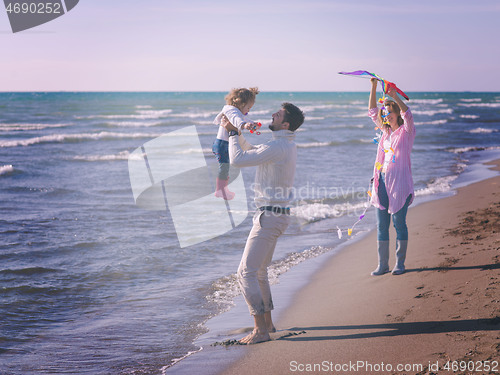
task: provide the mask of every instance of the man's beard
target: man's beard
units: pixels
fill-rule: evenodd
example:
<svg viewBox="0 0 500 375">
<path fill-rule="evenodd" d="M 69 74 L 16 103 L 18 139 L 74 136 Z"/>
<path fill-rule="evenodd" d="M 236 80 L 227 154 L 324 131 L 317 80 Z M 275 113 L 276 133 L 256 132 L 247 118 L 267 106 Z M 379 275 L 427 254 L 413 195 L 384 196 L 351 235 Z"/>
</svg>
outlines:
<svg viewBox="0 0 500 375">
<path fill-rule="evenodd" d="M 269 128 L 271 131 L 275 131 L 273 124 L 271 124 L 270 126 L 269 124 Z"/>
</svg>

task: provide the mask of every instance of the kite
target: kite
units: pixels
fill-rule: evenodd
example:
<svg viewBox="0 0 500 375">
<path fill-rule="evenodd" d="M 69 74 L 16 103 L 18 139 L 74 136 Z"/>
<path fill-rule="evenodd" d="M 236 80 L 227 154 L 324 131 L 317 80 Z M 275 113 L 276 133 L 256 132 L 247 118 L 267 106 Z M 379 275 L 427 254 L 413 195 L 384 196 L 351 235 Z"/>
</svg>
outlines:
<svg viewBox="0 0 500 375">
<path fill-rule="evenodd" d="M 386 80 L 377 75 L 377 74 L 362 70 L 356 70 L 358 71 L 348 72 L 339 72 L 339 74 L 348 75 L 363 78 L 375 78 L 379 81 L 380 81 L 382 85 L 383 93 L 386 94 L 389 88 L 394 87 L 398 93 L 404 97 L 405 99 L 409 101 L 409 97 L 393 83 Z"/>
<path fill-rule="evenodd" d="M 260 129 L 262 125 L 259 121 L 254 128 L 250 130 L 250 133 L 254 133 L 255 131 L 256 135 L 260 135 L 262 133 L 256 129 Z"/>
</svg>

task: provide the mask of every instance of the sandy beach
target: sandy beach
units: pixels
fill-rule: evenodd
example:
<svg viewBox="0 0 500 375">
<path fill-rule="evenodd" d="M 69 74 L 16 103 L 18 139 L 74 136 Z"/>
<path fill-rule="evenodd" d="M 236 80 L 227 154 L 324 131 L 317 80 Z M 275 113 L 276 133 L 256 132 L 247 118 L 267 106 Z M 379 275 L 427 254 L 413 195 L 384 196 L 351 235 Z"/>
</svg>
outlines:
<svg viewBox="0 0 500 375">
<path fill-rule="evenodd" d="M 355 373 L 426 374 L 457 373 L 491 374 L 500 373 L 500 202 L 500 177 L 495 177 L 461 188 L 455 196 L 421 204 L 410 209 L 407 220 L 409 228 L 409 248 L 406 263 L 407 273 L 398 277 L 390 274 L 374 277 L 369 274 L 376 266 L 376 236 L 374 232 L 330 258 L 305 287 L 298 292 L 292 304 L 276 323 L 278 330 L 271 341 L 249 347 L 244 356 L 225 370 L 223 374 Z M 391 227 L 391 267 L 394 263 L 395 233 Z M 500 160 L 491 163 L 494 170 L 500 170 Z"/>
</svg>

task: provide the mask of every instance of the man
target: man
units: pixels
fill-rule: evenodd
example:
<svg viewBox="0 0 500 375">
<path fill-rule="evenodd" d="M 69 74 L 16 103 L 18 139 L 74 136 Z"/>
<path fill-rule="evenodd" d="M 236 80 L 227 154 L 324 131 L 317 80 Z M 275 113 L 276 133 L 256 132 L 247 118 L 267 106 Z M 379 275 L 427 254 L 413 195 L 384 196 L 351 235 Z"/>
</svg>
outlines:
<svg viewBox="0 0 500 375">
<path fill-rule="evenodd" d="M 244 344 L 253 344 L 270 340 L 269 332 L 276 332 L 271 316 L 273 305 L 267 272 L 267 268 L 271 262 L 278 237 L 284 232 L 288 225 L 290 210 L 287 206 L 291 198 L 292 189 L 296 165 L 297 148 L 294 142 L 295 132 L 304 122 L 304 115 L 300 109 L 291 103 L 283 103 L 281 109 L 272 115 L 272 123 L 269 127 L 272 131 L 273 139 L 264 145 L 252 146 L 240 135 L 237 130 L 227 119 L 223 119 L 222 124 L 229 133 L 229 149 L 230 163 L 238 167 L 258 166 L 256 173 L 254 189 L 255 193 L 255 201 L 257 209 L 253 219 L 253 226 L 248 237 L 239 268 L 237 274 L 239 283 L 255 324 L 253 332 L 239 341 Z"/>
</svg>

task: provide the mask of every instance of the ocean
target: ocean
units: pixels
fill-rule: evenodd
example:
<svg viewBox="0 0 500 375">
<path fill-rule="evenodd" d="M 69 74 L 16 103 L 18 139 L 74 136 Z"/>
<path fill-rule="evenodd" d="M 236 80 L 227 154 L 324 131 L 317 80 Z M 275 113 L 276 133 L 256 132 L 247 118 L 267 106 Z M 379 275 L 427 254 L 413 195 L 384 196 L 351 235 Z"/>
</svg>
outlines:
<svg viewBox="0 0 500 375">
<path fill-rule="evenodd" d="M 150 211 L 135 204 L 128 167 L 132 153 L 147 142 L 171 132 L 194 126 L 202 149 L 186 148 L 185 155 L 202 154 L 209 165 L 216 163 L 211 148 L 218 129 L 211 121 L 224 105 L 224 92 L 138 93 L 62 93 L 0 93 L 0 374 L 159 374 L 168 372 L 171 365 L 191 353 L 200 351 L 199 337 L 207 333 L 210 320 L 230 310 L 239 295 L 235 275 L 247 235 L 251 227 L 252 203 L 251 189 L 255 168 L 245 168 L 241 175 L 247 192 L 249 213 L 240 225 L 226 233 L 190 246 L 181 246 L 176 231 L 174 216 L 170 210 Z M 249 116 L 264 125 L 260 135 L 247 134 L 250 143 L 263 143 L 270 139 L 269 123 L 273 114 L 285 100 L 296 104 L 306 113 L 306 121 L 296 134 L 298 153 L 292 223 L 278 243 L 270 273 L 273 284 L 278 283 L 281 276 L 297 265 L 336 251 L 348 241 L 375 228 L 375 215 L 372 207 L 348 237 L 347 232 L 364 210 L 377 147 L 372 140 L 377 135 L 367 113 L 368 93 L 289 92 L 269 93 L 259 93 Z M 417 202 L 451 194 L 460 178 L 488 155 L 500 156 L 500 93 L 420 93 L 408 93 L 417 131 L 412 157 L 412 168 Z M 210 225 L 213 215 L 205 215 L 200 225 Z M 469 183 L 481 178 L 479 174 L 469 179 Z"/>
</svg>

